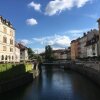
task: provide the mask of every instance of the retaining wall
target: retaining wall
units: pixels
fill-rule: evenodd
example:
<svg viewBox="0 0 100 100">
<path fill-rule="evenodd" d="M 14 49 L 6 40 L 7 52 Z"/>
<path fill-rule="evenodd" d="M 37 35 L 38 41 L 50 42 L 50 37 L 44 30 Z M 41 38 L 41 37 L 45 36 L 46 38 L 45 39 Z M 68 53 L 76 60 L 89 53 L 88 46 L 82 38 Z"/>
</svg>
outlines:
<svg viewBox="0 0 100 100">
<path fill-rule="evenodd" d="M 25 74 L 15 78 L 8 81 L 1 82 L 0 85 L 0 93 L 3 93 L 18 87 L 26 84 L 33 81 L 33 73 L 25 73 Z"/>
<path fill-rule="evenodd" d="M 100 71 L 95 69 L 96 68 L 92 68 L 97 66 L 95 65 L 96 66 L 91 65 L 91 67 L 86 66 L 86 64 L 82 64 L 68 63 L 70 64 L 65 64 L 67 65 L 63 68 L 68 69 L 68 68 L 74 71 L 79 72 L 79 73 L 84 75 L 92 80 L 99 85 L 100 85 Z"/>
</svg>

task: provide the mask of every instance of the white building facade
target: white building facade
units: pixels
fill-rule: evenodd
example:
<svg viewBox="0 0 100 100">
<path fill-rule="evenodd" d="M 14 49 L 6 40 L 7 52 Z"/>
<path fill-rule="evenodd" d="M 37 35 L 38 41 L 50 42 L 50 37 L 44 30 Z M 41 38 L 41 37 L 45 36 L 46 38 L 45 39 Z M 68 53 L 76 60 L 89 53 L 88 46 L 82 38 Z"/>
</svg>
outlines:
<svg viewBox="0 0 100 100">
<path fill-rule="evenodd" d="M 95 34 L 92 39 L 87 41 L 86 45 L 87 51 L 87 57 L 95 57 L 99 56 L 99 49 L 98 51 L 99 44 L 99 35 L 97 35 Z"/>
<path fill-rule="evenodd" d="M 28 61 L 28 48 L 21 44 L 21 43 L 17 44 L 19 45 L 20 51 L 20 61 Z"/>
<path fill-rule="evenodd" d="M 0 62 L 14 62 L 15 60 L 15 30 L 10 22 L 5 19 L 3 19 L 0 15 Z"/>
<path fill-rule="evenodd" d="M 84 32 L 84 36 L 79 39 L 79 44 L 78 47 L 79 45 L 78 49 L 79 53 L 79 58 L 86 58 L 87 56 L 87 51 L 86 46 L 87 36 Z"/>
<path fill-rule="evenodd" d="M 15 62 L 20 62 L 20 49 L 18 44 L 16 42 L 15 47 Z"/>
</svg>

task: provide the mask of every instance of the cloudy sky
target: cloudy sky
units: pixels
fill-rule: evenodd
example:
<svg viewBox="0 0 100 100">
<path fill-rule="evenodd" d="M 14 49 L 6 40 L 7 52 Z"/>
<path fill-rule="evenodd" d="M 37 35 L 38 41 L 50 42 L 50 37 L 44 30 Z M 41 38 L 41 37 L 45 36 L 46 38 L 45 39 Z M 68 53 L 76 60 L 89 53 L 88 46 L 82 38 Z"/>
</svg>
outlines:
<svg viewBox="0 0 100 100">
<path fill-rule="evenodd" d="M 41 52 L 44 50 L 45 45 L 50 45 L 55 49 L 62 48 L 66 48 L 70 45 L 70 41 L 78 37 L 82 36 L 82 33 L 88 31 L 92 28 L 98 28 L 96 20 L 100 17 L 100 0 L 0 0 L 0 15 L 1 15 L 5 18 L 11 21 L 16 30 L 16 40 L 19 41 L 23 42 L 26 45 L 36 51 Z"/>
</svg>

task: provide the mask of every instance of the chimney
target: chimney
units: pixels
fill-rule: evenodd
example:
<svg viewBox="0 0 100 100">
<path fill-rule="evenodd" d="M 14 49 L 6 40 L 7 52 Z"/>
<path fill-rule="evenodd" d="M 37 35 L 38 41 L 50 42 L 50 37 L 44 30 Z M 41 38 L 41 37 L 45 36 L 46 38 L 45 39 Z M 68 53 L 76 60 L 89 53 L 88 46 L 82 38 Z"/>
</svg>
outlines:
<svg viewBox="0 0 100 100">
<path fill-rule="evenodd" d="M 2 16 L 0 16 L 0 21 L 2 21 Z"/>
<path fill-rule="evenodd" d="M 100 17 L 97 21 L 98 22 L 99 34 L 100 32 Z"/>
<path fill-rule="evenodd" d="M 86 33 L 83 33 L 84 38 L 86 35 Z"/>
</svg>

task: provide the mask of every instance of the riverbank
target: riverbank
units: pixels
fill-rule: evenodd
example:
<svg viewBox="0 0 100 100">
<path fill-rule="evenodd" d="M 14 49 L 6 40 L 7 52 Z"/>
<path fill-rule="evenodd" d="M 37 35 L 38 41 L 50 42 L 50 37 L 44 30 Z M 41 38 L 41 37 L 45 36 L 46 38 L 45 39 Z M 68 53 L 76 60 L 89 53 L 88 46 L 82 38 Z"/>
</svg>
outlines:
<svg viewBox="0 0 100 100">
<path fill-rule="evenodd" d="M 25 73 L 25 74 L 18 77 L 12 79 L 8 81 L 1 82 L 0 85 L 0 93 L 3 93 L 16 88 L 29 83 L 33 81 L 33 74 L 31 73 Z"/>
<path fill-rule="evenodd" d="M 38 69 L 34 69 L 32 68 L 32 64 L 31 63 L 27 63 L 25 64 L 19 64 L 15 65 L 11 64 L 1 64 L 0 77 L 0 93 L 8 92 L 8 91 L 24 85 L 29 83 L 33 81 L 33 79 L 37 77 L 39 74 L 39 70 Z"/>
<path fill-rule="evenodd" d="M 88 66 L 87 67 L 87 63 L 82 64 L 80 63 L 67 63 L 65 67 L 64 65 L 64 69 L 67 69 L 65 70 L 70 69 L 83 75 L 87 77 L 100 86 L 100 72 L 99 67 L 100 65 L 98 64 L 91 64 Z"/>
</svg>

